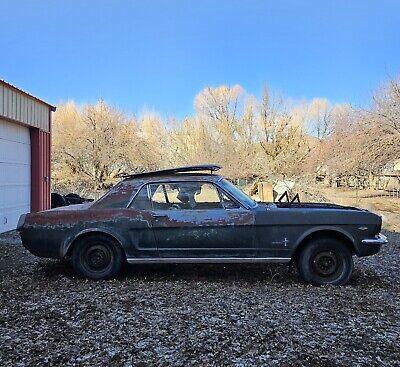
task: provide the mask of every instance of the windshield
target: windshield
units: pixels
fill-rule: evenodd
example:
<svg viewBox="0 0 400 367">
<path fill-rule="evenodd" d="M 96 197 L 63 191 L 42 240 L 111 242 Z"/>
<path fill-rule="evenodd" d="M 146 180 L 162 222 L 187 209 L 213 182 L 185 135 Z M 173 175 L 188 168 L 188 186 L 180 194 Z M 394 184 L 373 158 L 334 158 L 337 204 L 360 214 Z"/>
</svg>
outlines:
<svg viewBox="0 0 400 367">
<path fill-rule="evenodd" d="M 238 188 L 226 179 L 222 179 L 220 182 L 221 186 L 227 190 L 228 192 L 232 194 L 234 198 L 236 198 L 247 206 L 251 208 L 255 207 L 257 204 L 256 202 L 244 193 Z"/>
</svg>

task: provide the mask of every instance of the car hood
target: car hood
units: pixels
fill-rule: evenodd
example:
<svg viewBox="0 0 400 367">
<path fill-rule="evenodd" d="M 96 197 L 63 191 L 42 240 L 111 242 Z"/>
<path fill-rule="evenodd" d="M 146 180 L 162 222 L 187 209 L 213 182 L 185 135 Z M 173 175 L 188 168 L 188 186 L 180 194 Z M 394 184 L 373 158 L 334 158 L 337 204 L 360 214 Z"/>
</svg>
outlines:
<svg viewBox="0 0 400 367">
<path fill-rule="evenodd" d="M 382 220 L 381 216 L 364 209 L 350 207 L 327 203 L 259 203 L 255 210 L 258 223 L 267 223 L 271 225 L 278 225 L 282 224 L 291 225 L 342 225 L 359 224 L 381 226 Z"/>
<path fill-rule="evenodd" d="M 281 208 L 314 209 L 324 209 L 345 210 L 365 211 L 369 211 L 368 210 L 350 206 L 344 206 L 332 203 L 314 203 L 310 202 L 298 203 L 296 202 L 292 203 L 288 203 L 285 202 L 281 203 L 274 203 L 274 204 L 277 208 Z"/>
</svg>

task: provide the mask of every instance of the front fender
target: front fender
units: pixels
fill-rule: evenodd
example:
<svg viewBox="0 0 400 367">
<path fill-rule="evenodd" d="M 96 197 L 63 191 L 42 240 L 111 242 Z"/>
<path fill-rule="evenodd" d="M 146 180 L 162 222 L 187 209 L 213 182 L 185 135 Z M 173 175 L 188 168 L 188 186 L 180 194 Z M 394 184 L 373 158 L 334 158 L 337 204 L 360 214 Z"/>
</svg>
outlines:
<svg viewBox="0 0 400 367">
<path fill-rule="evenodd" d="M 294 253 L 302 243 L 309 237 L 316 234 L 321 233 L 321 235 L 325 234 L 329 235 L 329 231 L 332 235 L 334 233 L 339 234 L 343 236 L 349 240 L 353 247 L 356 252 L 357 250 L 357 243 L 355 239 L 349 232 L 345 230 L 341 227 L 335 226 L 318 226 L 309 229 L 302 234 L 298 239 L 293 249 Z"/>
</svg>

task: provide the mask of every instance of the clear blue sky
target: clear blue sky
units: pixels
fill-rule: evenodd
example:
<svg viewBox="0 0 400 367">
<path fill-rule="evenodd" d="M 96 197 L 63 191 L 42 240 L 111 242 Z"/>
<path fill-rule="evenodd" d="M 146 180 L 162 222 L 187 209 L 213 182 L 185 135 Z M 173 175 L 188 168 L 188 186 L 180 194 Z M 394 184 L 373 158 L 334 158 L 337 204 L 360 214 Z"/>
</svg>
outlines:
<svg viewBox="0 0 400 367">
<path fill-rule="evenodd" d="M 187 0 L 106 1 L 102 0 L 35 1 L 3 0 L 0 6 L 1 15 L 0 28 L 1 42 L 0 77 L 54 104 L 73 98 L 79 103 L 91 102 L 101 97 L 129 112 L 139 113 L 145 109 L 153 109 L 167 116 L 183 116 L 192 112 L 194 96 L 205 86 L 240 84 L 250 93 L 260 95 L 264 83 L 268 83 L 272 89 L 296 100 L 301 98 L 326 97 L 335 102 L 348 101 L 357 105 L 367 104 L 374 89 L 390 75 L 400 75 L 400 1 L 374 0 L 257 1 Z"/>
</svg>

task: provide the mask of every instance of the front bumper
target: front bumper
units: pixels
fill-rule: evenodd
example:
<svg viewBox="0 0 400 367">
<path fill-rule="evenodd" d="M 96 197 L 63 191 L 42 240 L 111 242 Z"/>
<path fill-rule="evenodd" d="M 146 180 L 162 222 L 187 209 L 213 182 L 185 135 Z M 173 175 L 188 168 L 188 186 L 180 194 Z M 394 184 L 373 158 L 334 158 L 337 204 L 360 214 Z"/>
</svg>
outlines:
<svg viewBox="0 0 400 367">
<path fill-rule="evenodd" d="M 388 243 L 387 237 L 384 235 L 380 233 L 374 236 L 376 237 L 373 238 L 368 238 L 361 240 L 362 244 L 369 245 L 382 245 Z"/>
<path fill-rule="evenodd" d="M 362 238 L 359 243 L 358 241 L 357 249 L 356 254 L 357 252 L 357 256 L 361 257 L 368 256 L 376 254 L 380 251 L 381 247 L 388 242 L 387 237 L 382 234 L 379 233 L 372 237 Z"/>
</svg>

